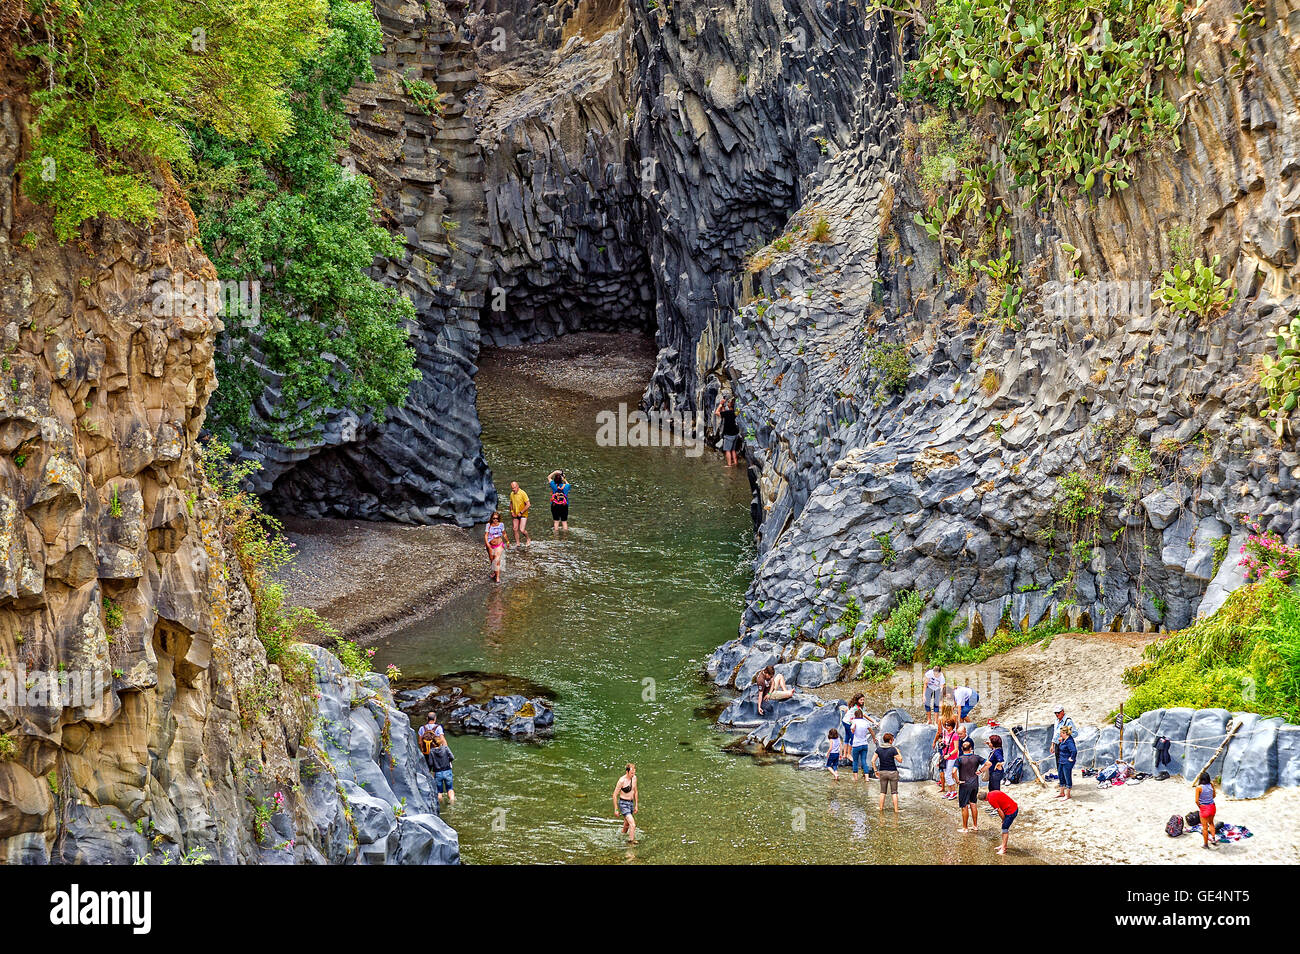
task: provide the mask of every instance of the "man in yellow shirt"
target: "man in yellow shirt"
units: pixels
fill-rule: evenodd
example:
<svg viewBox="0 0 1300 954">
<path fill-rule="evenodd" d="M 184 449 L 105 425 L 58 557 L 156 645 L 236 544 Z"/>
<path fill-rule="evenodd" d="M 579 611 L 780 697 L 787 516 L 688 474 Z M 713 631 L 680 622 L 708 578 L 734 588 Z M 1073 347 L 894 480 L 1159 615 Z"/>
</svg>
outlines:
<svg viewBox="0 0 1300 954">
<path fill-rule="evenodd" d="M 509 497 L 515 545 L 519 545 L 519 535 L 523 535 L 525 544 L 531 542 L 526 529 L 530 505 L 529 497 L 519 486 L 518 482 L 512 482 Z"/>
</svg>

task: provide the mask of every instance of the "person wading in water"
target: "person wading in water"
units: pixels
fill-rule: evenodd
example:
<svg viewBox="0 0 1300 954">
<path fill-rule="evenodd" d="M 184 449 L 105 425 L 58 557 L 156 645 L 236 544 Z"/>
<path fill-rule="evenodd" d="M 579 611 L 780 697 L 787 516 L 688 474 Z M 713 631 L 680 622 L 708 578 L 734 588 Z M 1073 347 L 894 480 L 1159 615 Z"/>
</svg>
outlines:
<svg viewBox="0 0 1300 954">
<path fill-rule="evenodd" d="M 514 542 L 518 546 L 521 533 L 525 544 L 530 543 L 531 541 L 526 529 L 530 506 L 530 501 L 527 493 L 522 490 L 517 482 L 512 482 L 509 496 Z"/>
<path fill-rule="evenodd" d="M 503 555 L 509 544 L 499 512 L 494 511 L 486 528 L 484 536 L 484 540 L 490 564 L 490 575 L 494 582 L 500 583 L 503 564 Z"/>
<path fill-rule="evenodd" d="M 625 774 L 619 778 L 613 793 L 613 799 L 616 815 L 623 819 L 621 833 L 627 834 L 629 843 L 635 841 L 636 826 L 634 816 L 639 807 L 639 793 L 634 763 L 628 763 Z"/>
<path fill-rule="evenodd" d="M 553 531 L 568 530 L 569 498 L 571 487 L 561 470 L 555 470 L 548 477 L 551 496 L 551 509 L 553 520 Z"/>
</svg>

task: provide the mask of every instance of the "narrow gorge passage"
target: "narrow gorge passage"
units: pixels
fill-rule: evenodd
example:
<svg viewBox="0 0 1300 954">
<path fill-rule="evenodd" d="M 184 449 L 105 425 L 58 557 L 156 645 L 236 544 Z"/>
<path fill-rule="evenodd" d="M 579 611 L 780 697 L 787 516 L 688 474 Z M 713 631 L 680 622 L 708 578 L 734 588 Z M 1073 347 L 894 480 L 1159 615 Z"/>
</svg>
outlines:
<svg viewBox="0 0 1300 954">
<path fill-rule="evenodd" d="M 604 359 L 546 362 L 540 349 L 486 352 L 478 378 L 484 446 L 501 500 L 516 478 L 533 499 L 532 544 L 525 553 L 509 551 L 502 587 L 480 586 L 381 643 L 375 666 L 397 663 L 406 682 L 467 670 L 501 673 L 544 684 L 556 693 L 555 738 L 536 744 L 470 735 L 452 737 L 458 801 L 443 816 L 459 833 L 462 858 L 469 863 L 574 862 L 724 863 L 987 862 L 994 856 L 985 838 L 960 842 L 947 813 L 905 789 L 902 818 L 877 816 L 875 783 L 853 787 L 846 771 L 836 784 L 823 772 L 798 771 L 786 760 L 759 760 L 724 750 L 737 739 L 712 726 L 720 699 L 701 674 L 702 660 L 736 628 L 753 561 L 748 483 L 742 470 L 723 468 L 720 455 L 687 456 L 683 448 L 597 447 L 596 413 L 637 404 L 645 380 L 629 373 L 620 392 L 599 369 Z M 640 842 L 630 849 L 620 841 L 609 795 L 615 779 L 629 759 L 637 763 L 641 789 Z M 545 474 L 562 465 L 573 486 L 569 539 L 553 540 L 544 490 Z M 560 389 L 543 382 L 548 375 L 589 393 Z M 1009 862 L 1034 860 L 1019 852 Z M 647 343 L 645 368 L 654 359 Z"/>
</svg>

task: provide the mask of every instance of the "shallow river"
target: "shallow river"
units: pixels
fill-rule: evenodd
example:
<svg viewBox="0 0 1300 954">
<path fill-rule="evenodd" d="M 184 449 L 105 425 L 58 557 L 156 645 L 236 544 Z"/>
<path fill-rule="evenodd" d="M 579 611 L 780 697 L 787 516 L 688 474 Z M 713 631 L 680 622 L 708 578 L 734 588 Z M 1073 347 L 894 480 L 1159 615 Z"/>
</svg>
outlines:
<svg viewBox="0 0 1300 954">
<path fill-rule="evenodd" d="M 818 772 L 723 751 L 734 738 L 711 725 L 720 698 L 701 674 L 701 663 L 716 646 L 735 635 L 753 555 L 747 481 L 741 469 L 726 469 L 719 454 L 689 457 L 679 448 L 597 447 L 596 413 L 624 401 L 635 408 L 640 393 L 600 400 L 519 379 L 497 358 L 486 360 L 478 380 L 484 446 L 504 509 L 511 479 L 518 479 L 533 501 L 532 546 L 508 554 L 503 586 L 485 584 L 382 644 L 377 667 L 395 661 L 409 678 L 476 669 L 528 678 L 556 692 L 555 738 L 537 745 L 476 736 L 453 737 L 457 802 L 444 816 L 459 832 L 463 860 L 472 863 L 552 862 L 751 863 L 927 863 L 995 861 L 992 823 L 977 836 L 958 836 L 956 815 L 904 785 L 902 817 L 878 814 L 876 788 Z M 610 795 L 627 761 L 637 762 L 641 798 L 639 843 L 630 847 L 620 838 Z M 568 539 L 553 539 L 544 478 L 561 465 L 573 484 Z"/>
</svg>

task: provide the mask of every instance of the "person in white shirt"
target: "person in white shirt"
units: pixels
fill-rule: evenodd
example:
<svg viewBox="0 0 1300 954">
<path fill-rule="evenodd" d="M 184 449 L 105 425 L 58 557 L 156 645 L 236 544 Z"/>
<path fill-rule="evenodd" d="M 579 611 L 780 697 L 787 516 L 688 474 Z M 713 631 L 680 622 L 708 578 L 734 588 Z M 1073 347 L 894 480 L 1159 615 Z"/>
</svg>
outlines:
<svg viewBox="0 0 1300 954">
<path fill-rule="evenodd" d="M 946 679 L 939 664 L 935 664 L 932 668 L 926 671 L 923 677 L 924 685 L 924 704 L 928 724 L 937 724 L 942 697 Z"/>
<path fill-rule="evenodd" d="M 864 781 L 867 777 L 869 749 L 873 734 L 874 721 L 865 715 L 862 708 L 854 709 L 854 717 L 850 722 L 852 763 L 851 772 L 856 782 L 860 770 Z"/>
<path fill-rule="evenodd" d="M 961 721 L 965 722 L 970 712 L 979 700 L 979 694 L 970 686 L 962 685 L 954 688 L 953 692 L 954 702 L 958 708 Z"/>
</svg>

